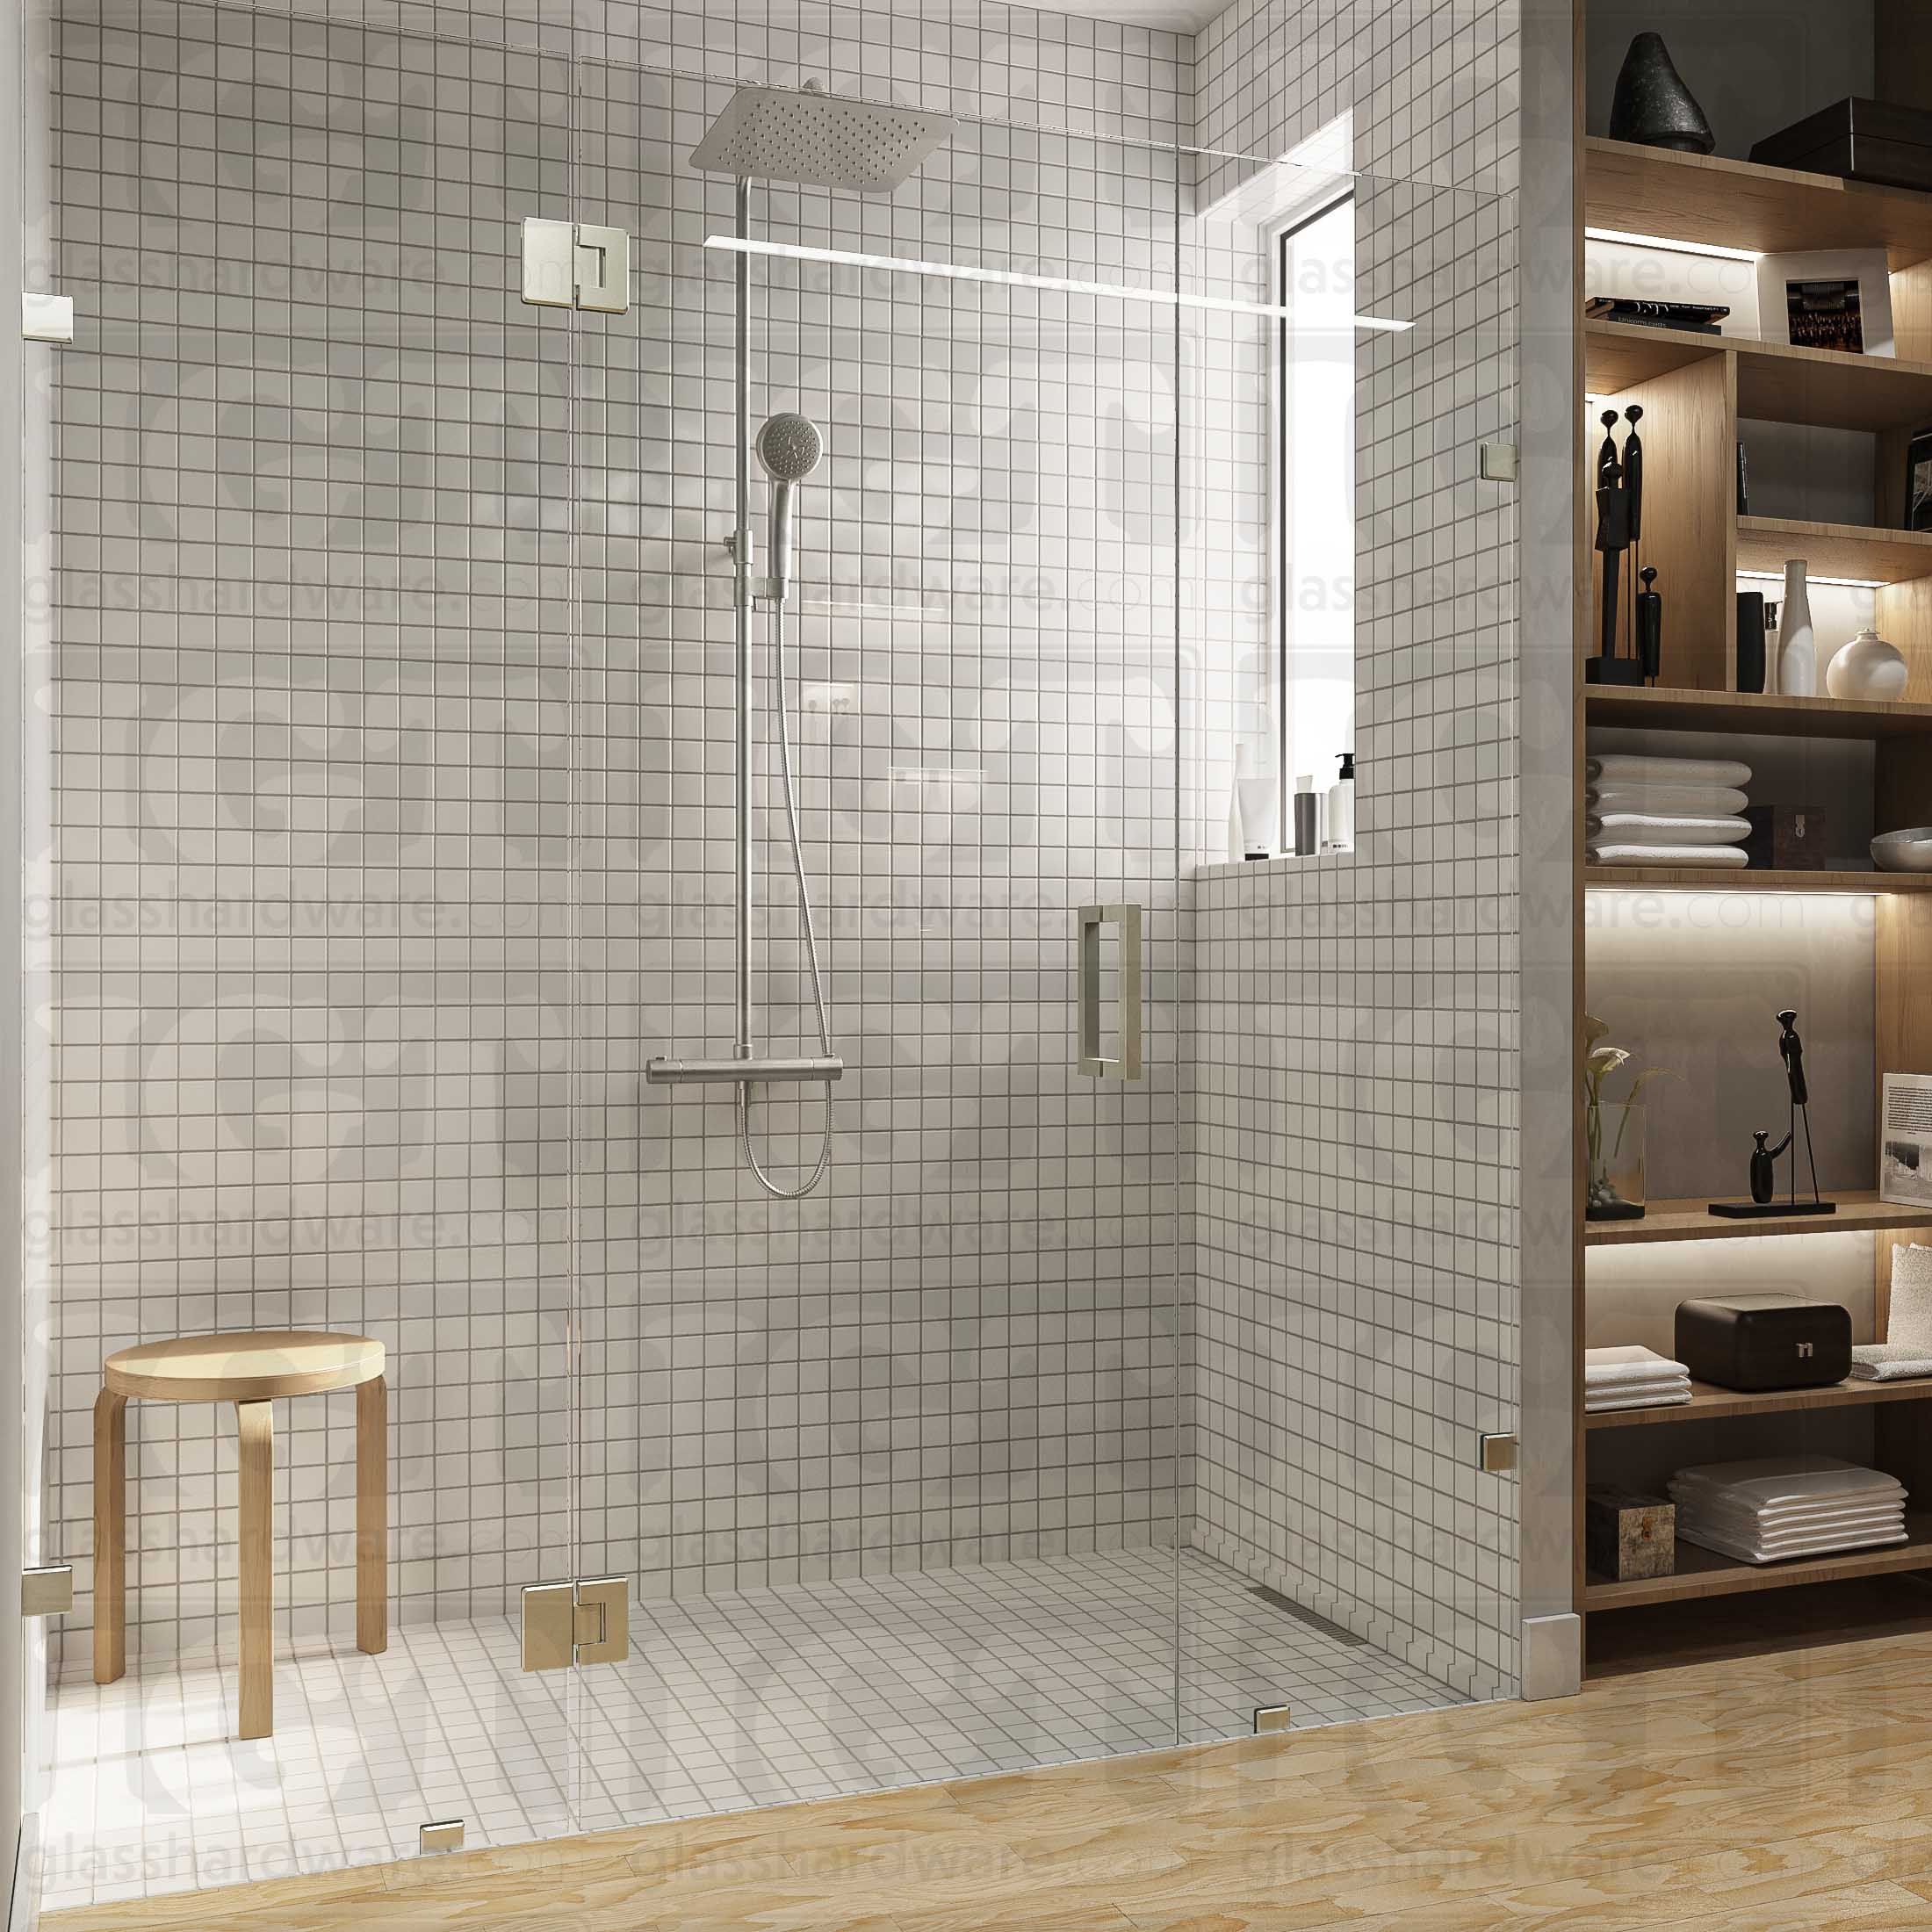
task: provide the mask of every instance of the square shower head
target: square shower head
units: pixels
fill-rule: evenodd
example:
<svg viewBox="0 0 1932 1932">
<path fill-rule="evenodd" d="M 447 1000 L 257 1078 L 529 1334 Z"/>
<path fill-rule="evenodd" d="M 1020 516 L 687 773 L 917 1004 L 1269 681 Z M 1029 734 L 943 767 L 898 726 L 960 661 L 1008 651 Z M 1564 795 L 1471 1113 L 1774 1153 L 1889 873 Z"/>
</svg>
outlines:
<svg viewBox="0 0 1932 1932">
<path fill-rule="evenodd" d="M 739 90 L 692 154 L 692 165 L 701 171 L 866 193 L 890 192 L 903 184 L 934 150 L 950 137 L 956 125 L 948 117 L 844 99 L 818 92 L 745 87 Z"/>
</svg>

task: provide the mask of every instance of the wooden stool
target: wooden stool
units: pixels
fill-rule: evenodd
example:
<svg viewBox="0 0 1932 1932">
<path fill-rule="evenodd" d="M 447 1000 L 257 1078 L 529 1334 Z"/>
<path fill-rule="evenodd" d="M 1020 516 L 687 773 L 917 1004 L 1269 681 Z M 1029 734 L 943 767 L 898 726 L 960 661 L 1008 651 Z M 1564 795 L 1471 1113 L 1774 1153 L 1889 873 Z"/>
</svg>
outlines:
<svg viewBox="0 0 1932 1932">
<path fill-rule="evenodd" d="M 94 1417 L 95 1565 L 94 1678 L 97 1684 L 117 1681 L 126 1671 L 126 1407 L 129 1397 L 179 1403 L 233 1402 L 239 1426 L 240 1737 L 268 1736 L 273 1728 L 272 1400 L 355 1387 L 357 1392 L 357 1643 L 361 1651 L 378 1654 L 386 1648 L 386 1388 L 383 1344 L 351 1335 L 282 1330 L 186 1337 L 125 1349 L 107 1359 Z"/>
</svg>

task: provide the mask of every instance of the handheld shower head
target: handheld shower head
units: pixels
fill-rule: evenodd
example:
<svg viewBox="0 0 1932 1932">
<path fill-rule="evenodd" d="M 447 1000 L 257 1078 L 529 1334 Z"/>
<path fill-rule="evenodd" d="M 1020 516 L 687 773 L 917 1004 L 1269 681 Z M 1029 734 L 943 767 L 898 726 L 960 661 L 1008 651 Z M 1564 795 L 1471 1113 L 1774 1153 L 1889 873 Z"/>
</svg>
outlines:
<svg viewBox="0 0 1932 1932">
<path fill-rule="evenodd" d="M 785 600 L 790 580 L 794 494 L 797 484 L 816 471 L 824 455 L 824 438 L 818 428 L 803 415 L 789 412 L 769 417 L 759 431 L 754 445 L 760 460 L 772 481 L 771 572 L 772 595 L 781 603 Z"/>
<path fill-rule="evenodd" d="M 769 417 L 758 432 L 755 446 L 759 459 L 774 482 L 789 485 L 804 479 L 816 469 L 822 458 L 824 447 L 822 434 L 810 419 L 797 413 L 785 412 Z"/>
</svg>

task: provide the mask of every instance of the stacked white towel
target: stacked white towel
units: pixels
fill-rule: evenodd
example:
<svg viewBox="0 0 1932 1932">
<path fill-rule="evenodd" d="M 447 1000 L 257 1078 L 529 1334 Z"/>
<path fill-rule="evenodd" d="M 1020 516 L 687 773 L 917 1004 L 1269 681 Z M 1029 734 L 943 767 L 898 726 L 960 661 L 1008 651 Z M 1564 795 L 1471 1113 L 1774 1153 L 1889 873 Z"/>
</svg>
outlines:
<svg viewBox="0 0 1932 1932">
<path fill-rule="evenodd" d="M 1589 858 L 1593 863 L 1737 869 L 1748 863 L 1742 843 L 1751 829 L 1743 814 L 1751 768 L 1735 761 L 1660 758 L 1635 754 L 1604 753 L 1587 761 L 1586 830 Z"/>
<path fill-rule="evenodd" d="M 1908 1538 L 1903 1521 L 1907 1491 L 1894 1477 L 1824 1455 L 1762 1459 L 1687 1467 L 1669 1479 L 1679 1537 L 1745 1561 L 1759 1563 L 1905 1542 Z"/>
<path fill-rule="evenodd" d="M 1921 1343 L 1906 1342 L 1855 1345 L 1852 1352 L 1851 1380 L 1888 1381 L 1932 1376 L 1932 1347 Z"/>
<path fill-rule="evenodd" d="M 1687 1366 L 1640 1346 L 1588 1349 L 1585 1352 L 1585 1409 L 1592 1413 L 1688 1402 L 1692 1394 Z"/>
</svg>

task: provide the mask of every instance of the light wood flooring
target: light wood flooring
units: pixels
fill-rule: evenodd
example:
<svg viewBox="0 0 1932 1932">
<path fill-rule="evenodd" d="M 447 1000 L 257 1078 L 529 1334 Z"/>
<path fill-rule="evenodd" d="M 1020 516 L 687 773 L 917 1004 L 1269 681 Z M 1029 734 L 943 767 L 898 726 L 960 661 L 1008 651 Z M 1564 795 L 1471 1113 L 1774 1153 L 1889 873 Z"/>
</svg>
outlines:
<svg viewBox="0 0 1932 1932">
<path fill-rule="evenodd" d="M 1789 1932 L 1932 1926 L 1932 1632 L 1922 1631 L 1598 1680 L 1575 1700 L 1470 1708 L 604 1835 L 50 1915 L 53 1932 L 1280 1932 L 1322 1928 L 1487 1932 L 1683 1927 Z"/>
</svg>

